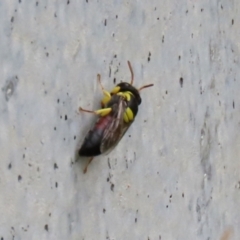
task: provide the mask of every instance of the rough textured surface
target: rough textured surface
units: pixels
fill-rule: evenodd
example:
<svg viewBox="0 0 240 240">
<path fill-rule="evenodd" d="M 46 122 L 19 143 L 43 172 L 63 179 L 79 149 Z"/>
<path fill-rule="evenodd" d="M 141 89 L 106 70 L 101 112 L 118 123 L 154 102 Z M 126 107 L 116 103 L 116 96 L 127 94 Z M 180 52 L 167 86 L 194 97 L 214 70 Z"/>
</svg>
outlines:
<svg viewBox="0 0 240 240">
<path fill-rule="evenodd" d="M 91 0 L 81 1 L 37 1 L 13 0 L 0 2 L 0 57 L 1 61 L 0 126 L 1 165 L 0 172 L 0 240 L 28 240 L 60 239 L 93 240 L 98 239 L 133 240 L 167 240 L 176 239 L 227 240 L 240 238 L 240 143 L 239 66 L 240 0 L 166 1 L 96 1 Z M 75 153 L 95 118 L 91 115 L 78 113 L 79 106 L 91 109 L 98 109 L 101 92 L 96 80 L 97 72 L 102 74 L 102 82 L 106 89 L 110 89 L 121 80 L 130 80 L 130 74 L 126 61 L 131 60 L 135 75 L 135 86 L 154 82 L 155 87 L 142 91 L 143 101 L 135 123 L 111 155 L 95 158 L 85 176 L 82 172 L 87 160 L 81 159 L 75 164 Z"/>
</svg>

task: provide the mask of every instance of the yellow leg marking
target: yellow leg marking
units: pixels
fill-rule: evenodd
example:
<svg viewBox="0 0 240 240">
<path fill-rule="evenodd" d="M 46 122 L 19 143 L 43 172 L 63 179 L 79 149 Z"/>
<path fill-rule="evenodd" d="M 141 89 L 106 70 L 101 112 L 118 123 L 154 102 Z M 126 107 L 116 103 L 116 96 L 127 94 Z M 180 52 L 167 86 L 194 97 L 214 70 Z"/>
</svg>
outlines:
<svg viewBox="0 0 240 240">
<path fill-rule="evenodd" d="M 84 169 L 83 173 L 85 174 L 87 171 L 87 169 L 90 163 L 92 162 L 93 158 L 94 157 L 90 158 L 87 164 Z"/>
<path fill-rule="evenodd" d="M 132 121 L 134 117 L 134 115 L 131 109 L 128 107 L 125 111 L 125 112 L 127 115 L 129 121 Z"/>
<path fill-rule="evenodd" d="M 96 109 L 95 113 L 103 117 L 104 116 L 108 115 L 112 110 L 112 108 L 105 108 L 97 110 Z"/>
<path fill-rule="evenodd" d="M 111 96 L 110 92 L 109 92 L 105 90 L 103 90 L 104 97 L 102 98 L 101 103 L 104 107 L 110 100 L 111 98 Z"/>
<path fill-rule="evenodd" d="M 113 94 L 115 94 L 119 92 L 120 91 L 120 87 L 118 86 L 117 86 L 110 92 Z"/>
<path fill-rule="evenodd" d="M 107 96 L 110 100 L 111 96 L 110 92 L 109 92 L 105 90 L 103 90 L 103 92 L 106 98 Z"/>
</svg>

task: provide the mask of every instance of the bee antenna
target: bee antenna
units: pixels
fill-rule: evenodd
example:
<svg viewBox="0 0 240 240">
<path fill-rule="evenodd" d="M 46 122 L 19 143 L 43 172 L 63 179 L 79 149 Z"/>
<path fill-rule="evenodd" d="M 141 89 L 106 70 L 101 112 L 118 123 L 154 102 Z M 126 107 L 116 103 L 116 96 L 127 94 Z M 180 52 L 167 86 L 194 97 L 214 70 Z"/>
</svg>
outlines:
<svg viewBox="0 0 240 240">
<path fill-rule="evenodd" d="M 138 91 L 140 91 L 145 88 L 147 88 L 155 85 L 153 84 L 147 84 L 149 85 L 145 85 L 139 88 Z"/>
<path fill-rule="evenodd" d="M 127 62 L 131 73 L 131 80 L 130 84 L 132 85 L 134 80 L 134 75 L 132 67 L 130 61 Z"/>
</svg>

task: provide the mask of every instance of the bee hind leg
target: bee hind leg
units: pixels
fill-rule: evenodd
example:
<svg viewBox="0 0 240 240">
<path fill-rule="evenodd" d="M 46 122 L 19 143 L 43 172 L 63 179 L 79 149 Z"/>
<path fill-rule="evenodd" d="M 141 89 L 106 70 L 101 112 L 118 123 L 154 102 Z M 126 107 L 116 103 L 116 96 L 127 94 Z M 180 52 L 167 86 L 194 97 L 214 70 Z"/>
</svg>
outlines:
<svg viewBox="0 0 240 240">
<path fill-rule="evenodd" d="M 102 117 L 108 115 L 112 110 L 112 108 L 105 108 L 93 111 L 92 110 L 88 110 L 84 109 L 81 107 L 79 107 L 79 111 L 91 113 L 102 116 Z"/>
<path fill-rule="evenodd" d="M 83 109 L 82 107 L 79 107 L 79 111 L 91 113 L 96 114 L 95 111 Z"/>
<path fill-rule="evenodd" d="M 84 169 L 83 173 L 85 174 L 87 171 L 87 169 L 90 163 L 92 162 L 93 158 L 94 157 L 91 157 L 88 162 Z"/>
</svg>

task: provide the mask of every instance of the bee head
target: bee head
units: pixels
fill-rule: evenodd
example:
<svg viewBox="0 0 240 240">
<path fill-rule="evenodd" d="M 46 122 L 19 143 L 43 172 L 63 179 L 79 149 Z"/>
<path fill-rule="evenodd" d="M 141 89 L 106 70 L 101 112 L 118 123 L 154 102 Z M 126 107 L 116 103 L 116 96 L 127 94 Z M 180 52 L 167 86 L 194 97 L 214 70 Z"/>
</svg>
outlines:
<svg viewBox="0 0 240 240">
<path fill-rule="evenodd" d="M 139 106 L 141 103 L 141 98 L 139 92 L 135 87 L 130 84 L 126 82 L 121 82 L 123 83 L 119 83 L 111 92 L 111 95 L 116 94 L 120 92 L 131 92 L 132 94 L 136 99 L 138 103 Z"/>
<path fill-rule="evenodd" d="M 131 81 L 130 83 L 124 82 L 120 83 L 112 90 L 110 94 L 112 95 L 123 92 L 129 92 L 134 96 L 137 101 L 138 105 L 142 104 L 141 103 L 141 98 L 139 93 L 142 89 L 147 88 L 153 86 L 153 84 L 144 85 L 138 89 L 137 89 L 133 86 L 134 76 L 133 70 L 130 62 L 128 60 L 129 71 L 130 69 L 131 75 Z"/>
</svg>

